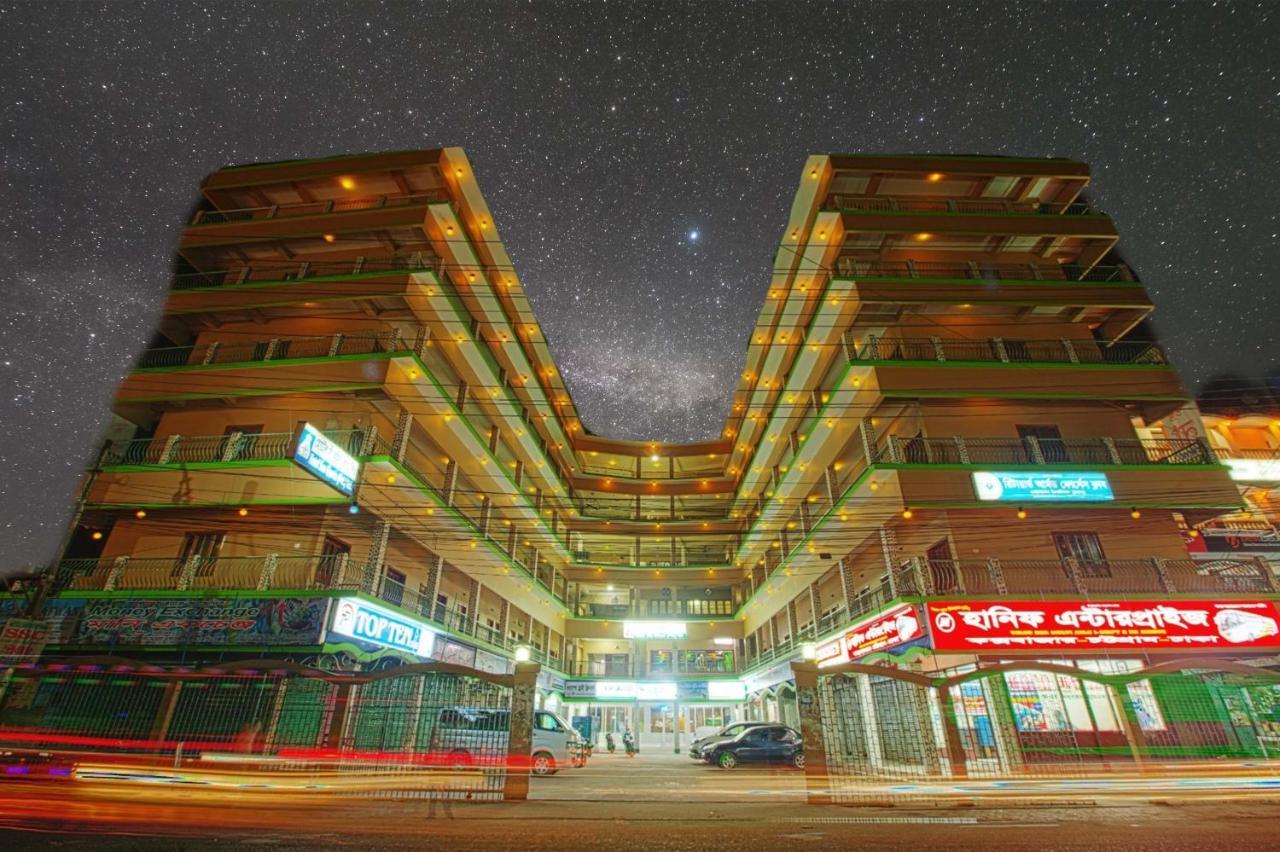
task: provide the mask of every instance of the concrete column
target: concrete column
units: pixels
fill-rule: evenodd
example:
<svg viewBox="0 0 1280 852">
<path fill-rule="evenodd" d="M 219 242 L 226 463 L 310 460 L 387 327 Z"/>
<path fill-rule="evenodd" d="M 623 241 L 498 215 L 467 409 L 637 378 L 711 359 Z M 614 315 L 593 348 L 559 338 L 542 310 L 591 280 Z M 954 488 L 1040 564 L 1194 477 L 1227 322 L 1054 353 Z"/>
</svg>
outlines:
<svg viewBox="0 0 1280 852">
<path fill-rule="evenodd" d="M 879 732 L 879 727 L 875 712 L 875 703 L 871 685 L 870 676 L 865 674 L 859 674 L 854 676 L 860 704 L 862 710 L 861 723 L 866 744 L 868 764 L 874 770 L 880 769 L 883 765 L 883 755 Z"/>
<path fill-rule="evenodd" d="M 952 777 L 968 777 L 967 765 L 952 695 L 950 689 L 943 687 L 937 687 L 936 692 L 940 707 L 948 760 Z"/>
<path fill-rule="evenodd" d="M 392 524 L 386 521 L 379 521 L 375 527 L 370 545 L 365 567 L 364 578 L 366 585 L 365 590 L 377 595 L 380 591 L 379 584 L 385 559 Z"/>
<path fill-rule="evenodd" d="M 830 786 L 827 767 L 825 740 L 822 722 L 822 706 L 817 665 L 810 662 L 792 662 L 791 667 L 796 685 L 796 696 L 800 717 L 801 736 L 804 744 L 806 789 L 809 803 L 831 803 L 831 796 L 827 791 Z"/>
<path fill-rule="evenodd" d="M 149 733 L 149 739 L 153 741 L 165 740 L 181 693 L 183 682 L 179 680 L 172 680 L 165 683 L 157 712 Z"/>
<path fill-rule="evenodd" d="M 392 457 L 398 462 L 404 462 L 409 444 L 412 429 L 413 417 L 411 413 L 406 410 L 402 410 L 397 419 L 396 429 L 392 446 Z"/>
<path fill-rule="evenodd" d="M 541 668 L 539 664 L 516 662 L 513 676 L 512 699 L 508 745 L 507 765 L 503 793 L 504 800 L 525 800 L 528 796 L 530 756 L 531 752 L 533 716 L 536 688 L 536 680 Z"/>
</svg>

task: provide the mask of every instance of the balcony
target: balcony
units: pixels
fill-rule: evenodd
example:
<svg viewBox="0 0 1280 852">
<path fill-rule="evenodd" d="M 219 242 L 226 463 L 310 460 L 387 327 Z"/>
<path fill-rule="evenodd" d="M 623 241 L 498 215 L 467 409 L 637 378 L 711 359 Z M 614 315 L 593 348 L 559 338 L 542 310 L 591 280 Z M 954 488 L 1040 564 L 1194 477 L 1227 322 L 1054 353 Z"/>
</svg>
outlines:
<svg viewBox="0 0 1280 852">
<path fill-rule="evenodd" d="M 338 334 L 327 336 L 284 337 L 248 342 L 228 342 L 216 341 L 186 346 L 157 348 L 145 350 L 139 359 L 137 370 L 143 370 L 218 365 L 389 353 L 409 350 L 412 346 L 398 331 L 374 334 Z"/>
<path fill-rule="evenodd" d="M 613 604 L 583 601 L 575 607 L 576 617 L 616 620 L 625 619 L 666 619 L 671 618 L 694 619 L 719 619 L 732 618 L 737 608 L 731 599 L 715 600 L 650 600 L 643 599 L 630 603 Z"/>
<path fill-rule="evenodd" d="M 869 196 L 830 194 L 825 201 L 823 209 L 836 209 L 847 212 L 896 213 L 950 213 L 988 215 L 1099 216 L 1105 215 L 1086 203 L 1080 202 L 1061 203 L 1031 200 L 1017 201 L 998 199 L 959 199 Z"/>
<path fill-rule="evenodd" d="M 1095 466 L 1123 465 L 1154 466 L 1212 465 L 1218 461 L 1207 443 L 1201 440 L 1129 439 L 1102 437 L 1082 439 L 1044 438 L 975 438 L 958 436 L 946 438 L 908 437 L 892 435 L 884 437 L 876 450 L 873 464 L 913 465 L 918 464 L 976 465 Z"/>
<path fill-rule="evenodd" d="M 644 659 L 633 654 L 588 655 L 588 659 L 568 661 L 563 669 L 565 673 L 576 677 L 658 679 L 676 676 L 699 677 L 712 677 L 736 674 L 743 670 L 732 652 L 709 651 L 674 651 L 674 656 L 664 664 L 652 665 L 646 670 Z"/>
<path fill-rule="evenodd" d="M 1075 560 L 934 560 L 917 557 L 904 562 L 892 575 L 882 580 L 883 591 L 891 598 L 906 596 L 968 595 L 1006 597 L 1056 595 L 1159 595 L 1164 594 L 1213 595 L 1276 594 L 1276 578 L 1264 560 L 1254 559 L 1225 559 L 1209 561 L 1156 559 L 1079 561 Z"/>
<path fill-rule="evenodd" d="M 405 195 L 383 195 L 354 198 L 333 199 L 321 201 L 259 207 L 221 210 L 201 210 L 196 212 L 189 224 L 194 227 L 275 219 L 381 209 L 451 201 L 448 193 L 443 190 Z"/>
<path fill-rule="evenodd" d="M 106 442 L 99 458 L 100 466 L 157 466 L 225 462 L 273 461 L 292 458 L 294 432 L 258 433 L 237 432 L 223 435 L 190 436 L 177 434 L 118 442 Z M 327 437 L 353 455 L 360 453 L 365 433 L 360 430 L 324 431 Z"/>
<path fill-rule="evenodd" d="M 1059 281 L 1105 283 L 1109 282 L 1136 283 L 1136 278 L 1126 265 L 1096 265 L 1087 269 L 1073 264 L 1036 264 L 958 262 L 865 260 L 848 256 L 837 259 L 836 272 L 838 276 L 860 279 L 882 278 L 895 279 L 930 279 L 988 281 Z"/>
<path fill-rule="evenodd" d="M 1100 347 L 1090 342 L 1065 339 L 1049 340 L 1020 340 L 997 338 L 963 340 L 943 338 L 911 339 L 882 339 L 871 336 L 859 346 L 849 335 L 846 344 L 854 361 L 877 361 L 944 362 L 1006 364 L 1087 364 L 1153 366 L 1167 366 L 1168 362 L 1164 353 L 1157 345 L 1143 341 L 1122 341 L 1109 346 Z"/>
<path fill-rule="evenodd" d="M 439 275 L 443 269 L 439 258 L 425 256 L 421 251 L 407 257 L 380 258 L 372 259 L 358 258 L 353 261 L 298 261 L 280 262 L 260 261 L 227 269 L 181 273 L 174 275 L 171 289 L 178 291 L 212 289 L 245 285 L 260 285 L 265 282 L 290 283 L 323 278 L 343 278 L 351 276 L 385 273 L 430 271 Z"/>
</svg>

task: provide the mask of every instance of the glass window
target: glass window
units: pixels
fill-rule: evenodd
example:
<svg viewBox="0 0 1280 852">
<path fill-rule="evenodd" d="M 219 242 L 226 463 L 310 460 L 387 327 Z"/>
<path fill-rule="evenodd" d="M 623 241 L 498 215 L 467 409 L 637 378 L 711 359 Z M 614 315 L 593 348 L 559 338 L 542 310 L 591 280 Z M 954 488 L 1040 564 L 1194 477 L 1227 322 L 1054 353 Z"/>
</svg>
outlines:
<svg viewBox="0 0 1280 852">
<path fill-rule="evenodd" d="M 1160 709 L 1149 679 L 1128 684 L 1127 689 L 1133 710 L 1138 720 L 1141 731 L 1166 731 L 1166 724 Z"/>
</svg>

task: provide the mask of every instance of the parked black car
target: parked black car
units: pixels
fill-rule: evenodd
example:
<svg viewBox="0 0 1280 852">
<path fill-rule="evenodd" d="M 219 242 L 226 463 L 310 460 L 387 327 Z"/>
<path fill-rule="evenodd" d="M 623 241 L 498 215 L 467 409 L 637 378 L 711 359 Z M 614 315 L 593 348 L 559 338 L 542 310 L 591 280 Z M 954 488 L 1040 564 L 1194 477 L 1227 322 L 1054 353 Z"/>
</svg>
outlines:
<svg viewBox="0 0 1280 852">
<path fill-rule="evenodd" d="M 798 732 L 788 727 L 779 725 L 751 726 L 730 740 L 715 740 L 701 747 L 699 759 L 729 770 L 739 765 L 748 763 L 803 768 L 805 764 L 803 742 Z"/>
<path fill-rule="evenodd" d="M 712 734 L 695 740 L 690 745 L 690 757 L 696 760 L 702 760 L 702 753 L 703 747 L 715 742 L 731 740 L 749 728 L 769 725 L 772 723 L 761 721 L 740 721 L 727 724 Z"/>
</svg>

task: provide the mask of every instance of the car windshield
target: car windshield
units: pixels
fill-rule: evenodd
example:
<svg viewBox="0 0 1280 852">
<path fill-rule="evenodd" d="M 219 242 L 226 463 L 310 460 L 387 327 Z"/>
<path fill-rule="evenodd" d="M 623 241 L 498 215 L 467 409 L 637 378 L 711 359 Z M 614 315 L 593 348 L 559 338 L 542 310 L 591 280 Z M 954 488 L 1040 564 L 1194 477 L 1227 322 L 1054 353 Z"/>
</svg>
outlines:
<svg viewBox="0 0 1280 852">
<path fill-rule="evenodd" d="M 720 729 L 716 736 L 735 736 L 747 729 L 754 726 L 754 723 L 744 722 L 740 722 L 727 725 Z"/>
</svg>

